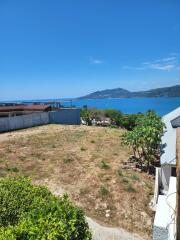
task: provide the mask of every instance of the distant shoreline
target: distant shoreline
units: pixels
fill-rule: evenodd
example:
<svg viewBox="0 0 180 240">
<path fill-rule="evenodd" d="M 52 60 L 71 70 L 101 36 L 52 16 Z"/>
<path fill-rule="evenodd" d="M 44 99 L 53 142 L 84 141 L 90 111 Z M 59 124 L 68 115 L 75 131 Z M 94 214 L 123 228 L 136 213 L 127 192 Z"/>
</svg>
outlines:
<svg viewBox="0 0 180 240">
<path fill-rule="evenodd" d="M 84 96 L 76 98 L 79 100 L 82 99 L 102 99 L 121 98 L 145 98 L 164 97 L 180 97 L 180 85 L 174 85 L 176 86 L 167 87 L 152 89 L 144 91 L 140 91 L 132 92 L 122 88 L 108 89 L 103 90 L 94 92 Z"/>
<path fill-rule="evenodd" d="M 164 98 L 176 98 L 180 97 L 180 95 L 178 96 L 164 96 L 148 97 L 117 97 L 101 98 L 81 98 L 83 97 L 77 98 L 64 98 L 50 99 L 52 98 L 48 99 L 29 99 L 23 100 L 25 99 L 19 100 L 0 100 L 0 103 L 7 103 L 5 102 L 9 103 L 24 102 L 40 102 L 57 101 L 73 101 L 73 100 L 77 101 L 82 100 L 103 100 L 120 99 L 147 99 Z"/>
</svg>

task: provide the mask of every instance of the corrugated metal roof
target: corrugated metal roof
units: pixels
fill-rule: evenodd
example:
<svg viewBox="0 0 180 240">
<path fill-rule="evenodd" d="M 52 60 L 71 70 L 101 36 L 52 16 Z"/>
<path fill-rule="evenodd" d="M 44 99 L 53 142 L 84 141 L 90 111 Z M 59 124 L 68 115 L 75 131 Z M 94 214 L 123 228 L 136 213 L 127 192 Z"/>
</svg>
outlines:
<svg viewBox="0 0 180 240">
<path fill-rule="evenodd" d="M 49 105 L 20 105 L 18 106 L 0 106 L 0 112 L 4 112 L 19 111 L 47 111 L 51 109 L 51 106 Z"/>
<path fill-rule="evenodd" d="M 160 159 L 161 165 L 166 164 L 172 164 L 172 165 L 176 164 L 176 128 L 173 128 L 171 121 L 179 117 L 180 115 L 180 107 L 179 107 L 173 111 L 162 117 L 162 120 L 165 124 L 166 125 L 166 129 L 164 134 L 162 137 L 162 154 Z"/>
</svg>

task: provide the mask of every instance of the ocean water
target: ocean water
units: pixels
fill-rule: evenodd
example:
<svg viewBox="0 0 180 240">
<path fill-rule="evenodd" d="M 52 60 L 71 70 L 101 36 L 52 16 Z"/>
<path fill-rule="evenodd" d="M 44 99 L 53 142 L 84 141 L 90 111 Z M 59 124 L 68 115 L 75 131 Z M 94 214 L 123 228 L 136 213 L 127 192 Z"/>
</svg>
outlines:
<svg viewBox="0 0 180 240">
<path fill-rule="evenodd" d="M 64 105 L 66 106 L 70 106 L 72 105 L 78 107 L 84 107 L 82 106 L 86 105 L 89 107 L 94 107 L 102 109 L 110 108 L 122 111 L 123 113 L 127 113 L 131 114 L 132 113 L 145 112 L 149 110 L 154 110 L 161 116 L 162 116 L 168 113 L 178 107 L 180 107 L 180 97 L 159 97 L 157 98 L 132 98 L 112 99 L 89 99 L 75 100 L 67 101 L 69 100 L 64 101 Z"/>
<path fill-rule="evenodd" d="M 157 98 L 129 98 L 107 99 L 83 99 L 79 100 L 75 99 L 47 99 L 29 100 L 25 100 L 13 101 L 15 102 L 37 102 L 60 101 L 65 107 L 69 107 L 73 106 L 81 108 L 85 105 L 89 107 L 93 107 L 97 108 L 102 109 L 110 108 L 122 111 L 124 113 L 128 113 L 128 114 L 141 112 L 143 113 L 149 110 L 154 110 L 161 116 L 162 116 L 168 113 L 178 107 L 180 107 L 180 97 L 159 97 Z"/>
</svg>

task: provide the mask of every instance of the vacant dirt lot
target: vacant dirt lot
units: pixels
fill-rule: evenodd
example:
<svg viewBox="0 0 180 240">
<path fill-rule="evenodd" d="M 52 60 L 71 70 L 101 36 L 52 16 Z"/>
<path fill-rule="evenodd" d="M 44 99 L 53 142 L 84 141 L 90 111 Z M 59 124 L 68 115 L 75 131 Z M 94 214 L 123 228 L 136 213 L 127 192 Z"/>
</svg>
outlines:
<svg viewBox="0 0 180 240">
<path fill-rule="evenodd" d="M 146 174 L 135 171 L 132 169 L 123 169 L 123 162 L 129 158 L 130 154 L 129 149 L 121 145 L 121 135 L 124 130 L 96 127 L 74 126 L 50 125 L 8 133 L 0 134 L 0 177 L 12 175 L 22 175 L 30 176 L 36 183 L 45 184 L 55 193 L 59 196 L 63 192 L 68 192 L 72 200 L 82 207 L 87 215 L 94 218 L 100 222 L 112 226 L 117 226 L 136 233 L 146 237 L 150 236 L 152 223 L 152 213 L 148 206 L 152 195 L 153 183 L 153 179 Z"/>
</svg>

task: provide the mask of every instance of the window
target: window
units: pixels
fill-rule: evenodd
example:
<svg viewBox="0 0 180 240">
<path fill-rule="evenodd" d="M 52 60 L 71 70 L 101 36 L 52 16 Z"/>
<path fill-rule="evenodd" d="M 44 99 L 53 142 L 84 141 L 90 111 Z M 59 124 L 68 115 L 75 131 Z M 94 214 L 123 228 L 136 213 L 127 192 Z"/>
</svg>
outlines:
<svg viewBox="0 0 180 240">
<path fill-rule="evenodd" d="M 171 170 L 171 176 L 176 177 L 176 167 L 172 167 Z"/>
</svg>

